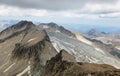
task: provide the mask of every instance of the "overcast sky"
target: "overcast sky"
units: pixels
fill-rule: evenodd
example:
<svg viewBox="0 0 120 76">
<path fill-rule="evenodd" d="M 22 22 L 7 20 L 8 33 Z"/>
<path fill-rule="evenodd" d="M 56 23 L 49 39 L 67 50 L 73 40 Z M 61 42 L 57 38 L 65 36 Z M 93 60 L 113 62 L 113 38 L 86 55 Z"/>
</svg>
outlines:
<svg viewBox="0 0 120 76">
<path fill-rule="evenodd" d="M 120 0 L 0 0 L 0 20 L 7 19 L 15 19 L 19 20 L 23 19 L 35 21 L 46 22 L 50 22 L 65 23 L 72 24 L 70 23 L 83 24 L 108 26 L 119 26 L 120 24 Z"/>
</svg>

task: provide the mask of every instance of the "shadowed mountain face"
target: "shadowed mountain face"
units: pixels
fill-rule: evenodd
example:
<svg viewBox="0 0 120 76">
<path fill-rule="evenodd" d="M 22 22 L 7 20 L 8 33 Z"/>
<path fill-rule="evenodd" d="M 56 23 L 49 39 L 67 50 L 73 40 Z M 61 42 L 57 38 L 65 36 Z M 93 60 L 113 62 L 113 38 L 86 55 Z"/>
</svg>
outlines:
<svg viewBox="0 0 120 76">
<path fill-rule="evenodd" d="M 77 61 L 78 62 L 86 62 L 103 64 L 107 64 L 112 65 L 118 68 L 120 68 L 119 63 L 120 65 L 120 61 L 119 57 L 116 57 L 116 54 L 114 55 L 110 53 L 111 51 L 116 52 L 115 50 L 108 46 L 107 47 L 99 43 L 99 46 L 96 41 L 96 43 L 86 38 L 81 36 L 81 37 L 62 27 L 61 27 L 54 23 L 47 23 L 49 24 L 43 23 L 39 25 L 41 26 L 36 26 L 31 22 L 26 21 L 22 21 L 0 32 L 0 75 L 3 76 L 31 76 L 29 75 L 36 76 L 45 76 L 44 73 L 46 69 L 47 66 L 46 61 L 49 60 L 62 50 L 63 50 L 61 54 L 62 55 L 62 59 L 66 61 L 72 62 L 72 63 Z M 61 59 L 61 62 L 57 64 L 59 64 L 62 66 L 64 66 L 60 64 L 64 63 Z M 65 65 L 71 64 L 71 63 L 66 64 L 66 62 L 65 61 Z M 49 76 L 55 76 L 53 75 L 46 75 Z M 59 60 L 59 55 L 58 58 L 58 62 Z M 119 51 L 117 54 L 119 55 Z M 75 63 L 75 65 L 79 65 L 77 64 Z M 97 68 L 99 66 L 98 64 Z M 60 67 L 59 67 L 60 69 L 62 68 Z M 84 68 L 83 66 L 82 70 Z M 90 68 L 89 72 L 91 70 Z"/>
</svg>

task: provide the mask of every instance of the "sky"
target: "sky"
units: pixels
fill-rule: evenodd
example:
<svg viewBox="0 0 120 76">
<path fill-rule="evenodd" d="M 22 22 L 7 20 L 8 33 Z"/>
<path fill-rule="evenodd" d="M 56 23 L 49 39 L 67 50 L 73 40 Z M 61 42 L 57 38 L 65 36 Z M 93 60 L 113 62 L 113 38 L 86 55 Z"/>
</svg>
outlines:
<svg viewBox="0 0 120 76">
<path fill-rule="evenodd" d="M 120 28 L 120 0 L 0 0 L 0 20 L 27 20 L 41 22 L 54 22 L 62 24 L 74 24 L 78 25 L 80 24 L 87 25 L 92 25 L 108 27 L 115 27 Z"/>
</svg>

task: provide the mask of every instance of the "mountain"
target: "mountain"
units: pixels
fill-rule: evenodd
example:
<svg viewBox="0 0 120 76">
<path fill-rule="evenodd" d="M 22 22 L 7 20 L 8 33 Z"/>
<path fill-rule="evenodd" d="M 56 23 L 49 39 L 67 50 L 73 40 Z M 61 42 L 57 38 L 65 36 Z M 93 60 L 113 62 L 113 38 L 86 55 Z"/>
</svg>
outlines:
<svg viewBox="0 0 120 76">
<path fill-rule="evenodd" d="M 98 32 L 97 30 L 93 29 L 92 29 L 87 32 L 88 36 L 92 37 L 96 37 L 103 36 L 107 33 L 103 32 Z"/>
<path fill-rule="evenodd" d="M 62 58 L 66 61 L 75 63 L 77 65 L 76 63 L 78 62 L 90 63 L 99 64 L 107 64 L 119 69 L 120 68 L 119 63 L 120 65 L 120 51 L 112 46 L 104 44 L 96 40 L 92 40 L 82 35 L 75 33 L 72 32 L 54 23 L 42 23 L 38 26 L 29 21 L 21 21 L 16 24 L 11 26 L 0 32 L 0 58 L 1 56 L 0 63 L 0 75 L 3 76 L 44 76 L 45 69 L 47 66 L 47 62 L 49 65 L 49 60 L 54 57 L 62 50 Z"/>
<path fill-rule="evenodd" d="M 115 47 L 120 50 L 119 48 L 120 46 L 120 33 L 113 33 L 115 32 L 111 33 L 107 33 L 109 34 L 103 32 L 99 32 L 94 29 L 92 29 L 87 33 L 87 37 L 91 38 L 92 39 L 100 41 L 105 44 L 109 45 L 109 44 Z"/>
<path fill-rule="evenodd" d="M 46 31 L 44 29 L 40 29 L 31 22 L 25 21 L 20 21 L 20 22 L 16 24 L 11 26 L 0 32 L 0 37 L 1 41 L 0 46 L 1 52 L 0 57 L 1 57 L 0 61 L 1 65 L 0 63 L 1 68 L 0 71 L 1 76 L 19 76 L 26 75 L 24 76 L 32 75 L 36 76 L 38 75 L 42 75 L 42 72 L 47 60 L 49 60 L 49 59 L 57 54 L 57 52 L 55 48 L 53 46 Z M 76 61 L 74 57 L 73 58 L 74 62 Z M 70 58 L 69 56 L 68 58 Z"/>
<path fill-rule="evenodd" d="M 28 31 L 31 27 L 35 27 L 35 25 L 31 22 L 24 21 L 20 21 L 20 22 L 12 26 L 11 26 L 0 32 L 0 39 L 8 39 L 6 38 L 10 37 L 15 34 L 21 33 L 22 31 L 26 31 L 28 28 Z"/>
</svg>

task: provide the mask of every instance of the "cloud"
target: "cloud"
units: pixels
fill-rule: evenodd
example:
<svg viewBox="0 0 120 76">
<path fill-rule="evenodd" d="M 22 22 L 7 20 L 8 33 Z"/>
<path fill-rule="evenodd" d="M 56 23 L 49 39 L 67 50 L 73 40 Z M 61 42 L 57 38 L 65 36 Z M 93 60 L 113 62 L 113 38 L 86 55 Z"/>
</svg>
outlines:
<svg viewBox="0 0 120 76">
<path fill-rule="evenodd" d="M 22 16 L 44 16 L 48 14 L 47 10 L 43 10 L 31 9 L 26 9 L 14 7 L 2 5 L 0 7 L 0 16 L 14 16 L 12 17 L 19 16 L 17 17 Z"/>
<path fill-rule="evenodd" d="M 120 1 L 113 3 L 106 3 L 108 4 L 104 3 L 106 4 L 102 3 L 87 3 L 82 9 L 78 10 L 76 10 L 76 14 L 82 14 L 86 15 L 97 16 L 101 18 L 107 18 L 105 17 L 110 18 L 116 18 L 120 17 Z"/>
<path fill-rule="evenodd" d="M 52 17 L 56 18 L 59 17 L 59 16 L 65 18 L 63 17 L 74 18 L 94 18 L 92 19 L 97 18 L 95 19 L 100 18 L 106 18 L 104 17 L 110 18 L 108 17 L 113 18 L 120 17 L 120 1 L 118 0 L 73 0 L 75 1 L 71 0 L 0 0 L 0 16 L 17 17 L 47 17 L 51 18 Z"/>
<path fill-rule="evenodd" d="M 80 9 L 87 3 L 113 3 L 119 1 L 117 0 L 0 0 L 0 3 L 3 4 L 13 6 L 24 8 L 33 8 L 40 9 L 55 10 L 67 10 L 76 9 Z"/>
<path fill-rule="evenodd" d="M 120 1 L 115 3 L 109 4 L 103 4 L 95 3 L 95 4 L 93 3 L 89 3 L 84 6 L 81 10 L 80 13 L 84 13 L 95 14 L 105 14 L 117 12 L 120 12 Z"/>
<path fill-rule="evenodd" d="M 102 14 L 98 17 L 103 18 L 120 18 L 120 12 L 116 13 L 112 13 L 106 14 Z"/>
</svg>

